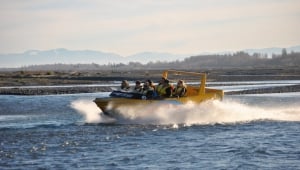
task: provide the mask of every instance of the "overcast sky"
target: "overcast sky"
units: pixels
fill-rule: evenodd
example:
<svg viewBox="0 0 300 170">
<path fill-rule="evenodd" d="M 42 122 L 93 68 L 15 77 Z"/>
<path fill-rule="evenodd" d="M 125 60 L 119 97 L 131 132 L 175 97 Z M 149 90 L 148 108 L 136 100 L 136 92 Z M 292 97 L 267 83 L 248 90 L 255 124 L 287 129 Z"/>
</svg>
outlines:
<svg viewBox="0 0 300 170">
<path fill-rule="evenodd" d="M 166 52 L 181 54 L 195 54 L 205 52 L 217 52 L 231 50 L 240 50 L 248 48 L 287 47 L 300 44 L 300 0 L 0 0 L 0 53 L 22 52 L 33 49 L 40 50 L 45 50 L 57 48 L 66 48 L 72 50 L 85 50 L 85 49 L 116 53 L 125 56 L 145 51 Z"/>
</svg>

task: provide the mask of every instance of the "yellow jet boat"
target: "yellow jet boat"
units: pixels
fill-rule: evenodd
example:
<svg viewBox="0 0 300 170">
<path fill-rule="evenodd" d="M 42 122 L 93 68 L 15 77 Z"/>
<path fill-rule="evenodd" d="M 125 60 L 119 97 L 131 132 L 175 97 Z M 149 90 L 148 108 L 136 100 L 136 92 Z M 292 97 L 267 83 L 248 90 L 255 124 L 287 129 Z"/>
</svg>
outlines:
<svg viewBox="0 0 300 170">
<path fill-rule="evenodd" d="M 116 112 L 118 108 L 124 106 L 128 107 L 142 104 L 143 105 L 147 105 L 152 104 L 156 102 L 166 102 L 184 104 L 191 101 L 191 102 L 200 103 L 204 101 L 211 100 L 222 100 L 224 94 L 223 90 L 218 89 L 206 88 L 206 80 L 207 74 L 205 73 L 190 72 L 173 70 L 167 70 L 162 73 L 162 77 L 166 79 L 170 80 L 170 82 L 178 82 L 175 80 L 187 80 L 192 81 L 196 80 L 201 82 L 186 83 L 186 93 L 181 97 L 169 97 L 147 98 L 139 93 L 130 92 L 117 90 L 113 91 L 112 92 L 109 97 L 100 98 L 96 98 L 94 101 L 98 107 L 102 110 L 104 114 L 108 115 L 113 117 L 114 112 Z"/>
</svg>

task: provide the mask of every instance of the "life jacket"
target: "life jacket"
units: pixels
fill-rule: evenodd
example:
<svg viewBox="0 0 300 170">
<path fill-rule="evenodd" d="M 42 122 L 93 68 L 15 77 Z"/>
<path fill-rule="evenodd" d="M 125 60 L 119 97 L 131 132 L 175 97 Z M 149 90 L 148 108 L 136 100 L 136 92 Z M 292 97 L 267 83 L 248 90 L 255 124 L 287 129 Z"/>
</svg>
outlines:
<svg viewBox="0 0 300 170">
<path fill-rule="evenodd" d="M 172 87 L 170 84 L 166 86 L 162 86 L 162 88 L 160 88 L 158 92 L 159 96 L 168 97 L 170 97 L 172 94 Z"/>
<path fill-rule="evenodd" d="M 134 90 L 135 92 L 142 93 L 143 92 L 143 88 L 141 87 L 135 87 Z"/>
<path fill-rule="evenodd" d="M 163 91 L 163 84 L 159 84 L 156 88 L 157 89 L 155 89 L 158 94 L 160 95 Z"/>
<path fill-rule="evenodd" d="M 142 96 L 146 96 L 146 99 L 153 99 L 157 97 L 157 94 L 155 90 L 151 87 L 150 87 L 146 89 L 145 88 L 142 94 L 144 95 Z"/>
<path fill-rule="evenodd" d="M 184 96 L 184 95 L 186 92 L 186 88 L 184 87 L 176 87 L 174 90 L 174 95 L 180 96 Z"/>
<path fill-rule="evenodd" d="M 143 91 L 144 96 L 145 95 L 149 92 L 153 92 L 155 90 L 151 87 L 147 87 L 149 88 L 144 88 Z"/>
</svg>

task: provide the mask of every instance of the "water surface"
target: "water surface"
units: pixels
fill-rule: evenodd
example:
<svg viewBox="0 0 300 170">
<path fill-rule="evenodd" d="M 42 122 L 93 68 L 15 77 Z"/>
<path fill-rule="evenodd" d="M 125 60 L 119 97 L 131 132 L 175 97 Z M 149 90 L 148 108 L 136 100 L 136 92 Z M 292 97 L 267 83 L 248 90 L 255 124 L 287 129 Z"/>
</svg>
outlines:
<svg viewBox="0 0 300 170">
<path fill-rule="evenodd" d="M 200 104 L 174 105 L 161 105 L 150 107 L 122 108 L 121 112 L 128 119 L 114 122 L 101 115 L 101 112 L 92 101 L 96 97 L 107 96 L 109 93 L 94 93 L 92 94 L 56 95 L 34 96 L 24 96 L 4 95 L 0 96 L 0 169 L 149 169 L 300 169 L 300 102 L 300 93 L 264 94 L 237 95 L 225 96 L 224 101 L 211 101 Z"/>
</svg>

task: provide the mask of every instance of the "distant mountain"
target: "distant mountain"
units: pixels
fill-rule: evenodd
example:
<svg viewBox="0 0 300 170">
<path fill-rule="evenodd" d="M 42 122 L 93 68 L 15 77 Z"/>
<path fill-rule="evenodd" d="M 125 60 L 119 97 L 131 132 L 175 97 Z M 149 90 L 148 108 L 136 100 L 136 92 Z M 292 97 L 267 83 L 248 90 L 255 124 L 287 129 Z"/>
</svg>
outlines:
<svg viewBox="0 0 300 170">
<path fill-rule="evenodd" d="M 145 64 L 151 62 L 155 62 L 159 61 L 163 62 L 165 61 L 169 61 L 184 60 L 182 59 L 192 56 L 190 55 L 180 55 L 168 53 L 164 53 L 150 52 L 142 52 L 144 53 L 139 53 L 126 57 L 127 61 L 130 62 L 130 61 L 139 62 L 143 64 Z"/>
<path fill-rule="evenodd" d="M 179 60 L 180 61 L 193 55 L 190 54 L 182 55 L 168 53 L 148 52 L 144 52 L 135 54 L 130 56 L 124 57 L 114 53 L 109 53 L 97 51 L 87 50 L 69 50 L 62 48 L 58 49 L 55 49 L 43 51 L 39 50 L 30 50 L 23 53 L 7 54 L 0 54 L 0 68 L 4 68 L 19 67 L 32 65 L 55 64 L 59 63 L 62 64 L 88 64 L 93 63 L 102 65 L 105 64 L 117 64 L 122 63 L 126 64 L 130 62 L 138 62 L 144 64 L 151 62 L 155 62 L 159 61 L 163 62 L 165 61 L 167 62 Z M 272 54 L 281 54 L 283 48 L 277 48 L 251 49 L 242 50 L 252 55 L 254 53 L 259 53 L 268 54 L 268 56 L 272 56 Z M 300 52 L 300 46 L 296 46 L 287 48 L 286 49 L 288 53 L 293 52 Z M 233 52 L 221 52 L 219 53 L 215 53 L 213 54 L 235 53 Z M 203 53 L 196 55 L 204 55 L 209 53 Z"/>
<path fill-rule="evenodd" d="M 56 49 L 44 51 L 36 50 L 30 50 L 23 53 L 9 54 L 0 54 L 0 67 L 18 67 L 31 65 L 50 64 L 60 63 L 65 64 L 79 64 L 77 63 L 84 64 L 94 63 L 101 64 L 105 64 L 118 62 L 118 63 L 126 61 L 125 58 L 117 54 L 88 50 L 77 51 L 69 50 L 61 48 L 62 49 Z"/>
<path fill-rule="evenodd" d="M 167 53 L 144 52 L 133 55 L 127 57 L 123 57 L 117 54 L 111 53 L 107 53 L 98 51 L 86 50 L 77 51 L 60 48 L 61 49 L 56 49 L 44 51 L 36 50 L 30 50 L 23 53 L 7 54 L 0 54 L 0 67 L 19 67 L 33 65 L 56 64 L 58 63 L 63 64 L 87 64 L 94 63 L 102 65 L 105 64 L 113 64 L 124 63 L 126 64 L 130 62 L 139 62 L 145 64 L 151 61 L 153 62 L 160 61 L 169 61 L 182 60 L 190 55 L 179 55 Z"/>
</svg>

